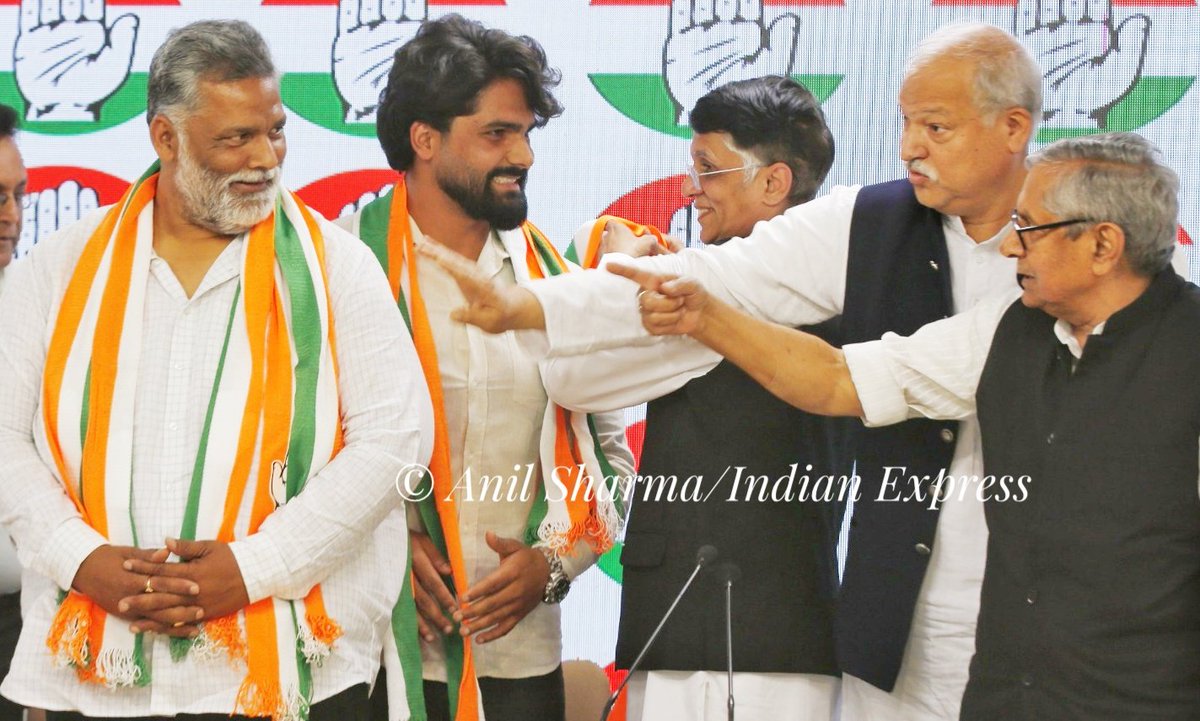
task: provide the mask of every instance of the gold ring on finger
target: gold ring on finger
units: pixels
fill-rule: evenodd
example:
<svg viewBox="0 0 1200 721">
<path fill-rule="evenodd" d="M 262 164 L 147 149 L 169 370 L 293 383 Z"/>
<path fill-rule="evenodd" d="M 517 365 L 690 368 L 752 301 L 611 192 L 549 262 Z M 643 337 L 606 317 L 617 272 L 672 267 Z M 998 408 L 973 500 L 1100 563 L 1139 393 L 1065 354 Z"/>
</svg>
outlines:
<svg viewBox="0 0 1200 721">
<path fill-rule="evenodd" d="M 144 588 L 144 593 L 153 593 L 154 591 L 151 584 L 152 577 L 147 577 Z"/>
</svg>

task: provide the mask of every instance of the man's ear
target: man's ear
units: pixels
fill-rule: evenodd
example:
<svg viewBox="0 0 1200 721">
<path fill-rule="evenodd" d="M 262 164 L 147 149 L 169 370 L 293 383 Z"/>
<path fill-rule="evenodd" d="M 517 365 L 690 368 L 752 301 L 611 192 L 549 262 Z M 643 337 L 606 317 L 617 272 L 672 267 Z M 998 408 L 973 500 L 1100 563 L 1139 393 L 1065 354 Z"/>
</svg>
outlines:
<svg viewBox="0 0 1200 721">
<path fill-rule="evenodd" d="M 1097 224 L 1091 230 L 1094 240 L 1094 249 L 1092 255 L 1092 261 L 1093 271 L 1098 275 L 1103 275 L 1111 272 L 1121 264 L 1125 257 L 1126 238 L 1123 229 L 1115 223 L 1105 221 Z"/>
<path fill-rule="evenodd" d="M 161 162 L 174 162 L 178 157 L 180 150 L 179 146 L 182 140 L 174 124 L 165 115 L 160 113 L 151 120 L 149 127 L 151 142 Z"/>
<path fill-rule="evenodd" d="M 794 177 L 792 170 L 786 163 L 776 162 L 764 168 L 763 172 L 766 184 L 764 193 L 763 202 L 768 205 L 775 206 L 781 203 L 786 203 L 792 190 Z"/>
<path fill-rule="evenodd" d="M 432 126 L 426 123 L 418 121 L 411 124 L 409 133 L 411 145 L 415 156 L 425 161 L 429 161 L 435 155 L 440 143 L 441 133 Z"/>
<path fill-rule="evenodd" d="M 1026 108 L 1013 107 L 1002 113 L 996 122 L 1003 124 L 1006 134 L 1006 147 L 1012 154 L 1024 154 L 1032 138 L 1033 128 L 1033 118 Z"/>
</svg>

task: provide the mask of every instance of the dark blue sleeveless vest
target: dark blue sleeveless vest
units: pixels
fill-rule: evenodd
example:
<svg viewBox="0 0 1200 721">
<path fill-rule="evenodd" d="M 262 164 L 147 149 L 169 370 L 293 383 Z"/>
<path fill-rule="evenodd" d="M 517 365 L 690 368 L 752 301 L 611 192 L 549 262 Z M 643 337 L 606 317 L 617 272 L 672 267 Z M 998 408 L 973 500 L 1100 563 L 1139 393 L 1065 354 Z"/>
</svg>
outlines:
<svg viewBox="0 0 1200 721">
<path fill-rule="evenodd" d="M 877 502 L 886 466 L 905 467 L 904 475 L 932 479 L 951 462 L 958 430 L 956 422 L 920 420 L 870 430 L 855 419 L 842 423 L 842 469 L 855 464 L 863 486 L 850 523 L 849 547 L 836 617 L 835 634 L 840 669 L 889 692 L 895 684 L 911 625 L 913 612 L 935 539 L 938 514 L 927 502 Z M 876 340 L 888 331 L 906 335 L 953 312 L 948 257 L 940 214 L 919 204 L 907 179 L 862 188 L 856 200 L 850 231 L 845 301 L 841 329 L 843 343 Z"/>
</svg>

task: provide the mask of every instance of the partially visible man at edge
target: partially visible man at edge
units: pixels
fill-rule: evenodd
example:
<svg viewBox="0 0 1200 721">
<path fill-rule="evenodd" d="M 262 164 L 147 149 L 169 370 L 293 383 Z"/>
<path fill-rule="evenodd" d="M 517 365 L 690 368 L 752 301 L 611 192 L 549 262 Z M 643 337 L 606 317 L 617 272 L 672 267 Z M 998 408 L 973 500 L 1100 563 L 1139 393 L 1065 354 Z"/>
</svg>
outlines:
<svg viewBox="0 0 1200 721">
<path fill-rule="evenodd" d="M 27 588 L 29 612 L 3 693 L 16 702 L 48 709 L 51 719 L 245 716 L 338 721 L 365 715 L 389 617 L 400 594 L 406 537 L 393 480 L 404 464 L 426 461 L 431 413 L 417 358 L 374 260 L 358 241 L 315 215 L 278 184 L 286 147 L 277 73 L 263 38 L 244 21 L 206 21 L 173 30 L 151 60 L 148 91 L 149 136 L 159 162 L 113 207 L 98 210 L 34 247 L 7 292 L 0 333 L 0 516 L 39 585 Z"/>
<path fill-rule="evenodd" d="M 423 661 L 387 654 L 387 699 L 394 719 L 404 704 L 420 700 L 399 695 L 395 682 L 403 675 L 411 689 L 424 678 L 424 700 L 429 719 L 473 719 L 481 706 L 489 721 L 563 718 L 564 708 L 559 605 L 573 580 L 610 546 L 621 524 L 617 507 L 605 493 L 584 494 L 578 466 L 584 466 L 596 484 L 628 479 L 633 471 L 621 414 L 588 416 L 549 405 L 537 362 L 522 351 L 510 334 L 495 336 L 450 321 L 449 313 L 464 301 L 451 276 L 412 251 L 428 238 L 439 238 L 475 269 L 502 284 L 515 285 L 570 269 L 547 239 L 527 220 L 526 177 L 534 159 L 529 134 L 562 112 L 551 91 L 559 82 L 539 43 L 450 14 L 423 24 L 416 37 L 398 50 L 379 109 L 377 133 L 390 165 L 406 174 L 389 193 L 340 223 L 366 241 L 389 274 L 393 293 L 413 334 L 433 394 L 437 428 L 432 468 L 432 493 L 409 506 L 414 594 L 418 605 Z"/>
<path fill-rule="evenodd" d="M 696 564 L 697 549 L 707 544 L 718 548 L 719 562 L 734 562 L 742 572 L 733 601 L 733 653 L 738 716 L 746 719 L 831 718 L 839 690 L 832 638 L 836 503 L 778 497 L 748 479 L 788 477 L 794 463 L 797 482 L 826 472 L 830 462 L 825 421 L 785 405 L 730 363 L 724 363 L 663 397 L 647 399 L 645 440 L 630 505 L 622 556 L 622 598 L 615 667 L 628 669 Z M 755 224 L 812 199 L 833 163 L 834 143 L 816 97 L 790 78 L 769 76 L 726 84 L 699 99 L 691 113 L 691 158 L 680 190 L 694 204 L 703 243 L 715 246 L 749 233 Z M 725 717 L 725 600 L 714 575 L 707 572 L 681 602 L 629 683 L 626 713 L 629 720 L 667 718 L 695 720 Z M 619 221 L 602 219 L 586 224 L 575 236 L 575 247 L 587 247 L 606 223 L 599 249 L 636 256 L 663 250 L 651 233 L 633 237 Z M 694 478 L 704 479 L 695 500 L 664 497 L 670 479 Z M 572 383 L 589 384 L 612 371 L 603 361 L 578 367 Z M 820 328 L 830 338 L 833 326 Z M 584 252 L 585 263 L 596 254 Z"/>
<path fill-rule="evenodd" d="M 15 110 L 5 105 L 0 105 L 0 201 L 0 243 L 0 294 L 2 294 L 7 270 L 14 258 L 16 245 L 20 236 L 23 218 L 23 204 L 26 196 L 27 176 L 22 157 L 15 140 L 18 115 Z"/>
<path fill-rule="evenodd" d="M 14 108 L 0 104 L 0 297 L 2 297 L 8 269 L 14 258 L 16 244 L 20 236 L 23 218 L 23 208 L 27 187 L 27 175 L 23 159 L 15 141 L 18 117 Z M 21 569 L 16 552 L 6 529 L 0 526 L 0 678 L 7 674 L 21 629 L 20 591 Z M 19 718 L 22 712 L 19 706 L 6 699 L 0 698 L 0 718 Z"/>
<path fill-rule="evenodd" d="M 950 479 L 938 493 L 967 493 L 985 498 L 990 533 L 977 639 L 961 714 L 962 721 L 1124 721 L 1132 719 L 1190 720 L 1200 717 L 1200 630 L 1195 617 L 1200 598 L 1200 512 L 1198 448 L 1200 429 L 1200 357 L 1194 351 L 1200 332 L 1200 289 L 1180 278 L 1171 261 L 1177 225 L 1179 180 L 1148 141 L 1130 132 L 1061 140 L 1034 155 L 1001 250 L 1016 261 L 1017 288 L 957 316 L 927 325 L 908 337 L 886 334 L 882 339 L 834 349 L 815 337 L 751 318 L 707 297 L 698 284 L 633 271 L 650 294 L 644 301 L 645 326 L 653 332 L 686 332 L 735 361 L 789 402 L 819 414 L 856 416 L 875 426 L 915 416 L 961 418 L 978 413 L 985 459 L 984 476 Z"/>
<path fill-rule="evenodd" d="M 1024 161 L 1041 112 L 1041 70 L 1017 40 L 1000 28 L 974 23 L 945 26 L 919 42 L 909 57 L 898 101 L 905 121 L 899 151 L 909 179 L 865 187 L 836 187 L 828 194 L 756 226 L 750 235 L 701 252 L 691 250 L 632 261 L 638 269 L 697 277 L 714 295 L 756 315 L 794 328 L 839 316 L 842 343 L 872 340 L 889 331 L 907 333 L 1009 289 L 1014 263 L 998 250 L 1025 174 Z M 969 497 L 932 505 L 926 500 L 876 502 L 888 467 L 900 468 L 905 478 L 979 474 L 982 461 L 977 422 L 970 416 L 961 422 L 918 419 L 880 429 L 851 424 L 838 442 L 841 474 L 855 465 L 862 487 L 850 523 L 848 552 L 836 611 L 835 639 L 842 680 L 842 717 L 856 721 L 956 720 L 972 654 L 986 544 L 982 504 Z M 546 375 L 553 397 L 566 405 L 587 410 L 609 405 L 623 394 L 638 399 L 666 394 L 713 369 L 721 357 L 689 338 L 650 338 L 642 327 L 632 282 L 607 273 L 585 273 L 579 278 L 557 278 L 511 293 L 477 285 L 477 302 L 458 317 L 494 328 L 546 328 L 545 337 L 530 336 L 528 346 L 548 345 Z M 591 386 L 569 382 L 579 365 L 602 361 L 612 372 Z M 566 320 L 585 307 L 593 320 L 586 327 Z"/>
</svg>

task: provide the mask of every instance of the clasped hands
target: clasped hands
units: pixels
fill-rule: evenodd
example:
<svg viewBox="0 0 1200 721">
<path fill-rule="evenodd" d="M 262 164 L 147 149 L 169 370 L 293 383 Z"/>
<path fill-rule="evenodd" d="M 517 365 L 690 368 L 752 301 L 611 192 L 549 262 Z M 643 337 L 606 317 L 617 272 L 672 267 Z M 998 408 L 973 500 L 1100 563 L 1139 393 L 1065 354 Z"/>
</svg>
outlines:
<svg viewBox="0 0 1200 721">
<path fill-rule="evenodd" d="M 228 544 L 212 541 L 190 541 L 167 539 L 165 548 L 151 549 L 106 545 L 97 548 L 81 564 L 72 584 L 73 589 L 89 598 L 112 616 L 131 622 L 131 631 L 158 633 L 169 636 L 193 638 L 198 635 L 201 620 L 229 615 L 249 605 L 249 598 L 236 560 Z M 180 558 L 178 562 L 167 561 L 172 554 Z"/>
<path fill-rule="evenodd" d="M 451 575 L 451 566 L 427 535 L 418 531 L 409 531 L 412 560 L 413 592 L 418 614 L 418 632 L 423 641 L 431 643 L 437 640 L 439 633 L 447 635 L 453 633 L 457 623 L 459 633 L 465 637 L 473 635 L 476 642 L 483 643 L 505 636 L 530 612 L 540 604 L 550 575 L 549 564 L 541 550 L 527 546 L 515 539 L 501 537 L 489 530 L 484 537 L 488 545 L 499 556 L 500 562 L 497 569 L 478 581 L 458 597 L 453 594 L 447 580 Z"/>
</svg>

